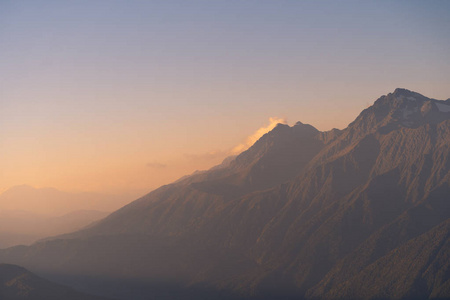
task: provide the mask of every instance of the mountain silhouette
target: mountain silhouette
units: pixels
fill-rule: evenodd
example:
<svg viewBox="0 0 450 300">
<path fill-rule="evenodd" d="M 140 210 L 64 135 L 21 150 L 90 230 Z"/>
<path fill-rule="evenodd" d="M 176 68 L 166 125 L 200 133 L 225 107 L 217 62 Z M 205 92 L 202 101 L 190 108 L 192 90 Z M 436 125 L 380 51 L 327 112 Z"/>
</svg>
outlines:
<svg viewBox="0 0 450 300">
<path fill-rule="evenodd" d="M 69 300 L 100 300 L 106 298 L 97 297 L 77 292 L 70 288 L 55 284 L 47 280 L 41 278 L 21 267 L 14 265 L 4 264 L 0 264 L 0 298 L 3 300 L 58 300 L 62 299 Z"/>
<path fill-rule="evenodd" d="M 405 89 L 396 89 L 393 93 L 380 97 L 345 129 L 321 132 L 309 125 L 298 123 L 292 127 L 280 124 L 262 137 L 250 148 L 220 167 L 192 175 L 158 189 L 118 210 L 89 228 L 26 247 L 15 247 L 0 251 L 0 260 L 25 266 L 54 278 L 62 275 L 90 282 L 93 291 L 113 294 L 99 285 L 95 288 L 90 277 L 113 282 L 141 282 L 144 288 L 142 299 L 147 299 L 157 284 L 175 286 L 186 294 L 167 293 L 168 299 L 200 299 L 199 294 L 203 291 L 227 298 L 289 299 L 444 299 L 450 297 L 449 247 L 450 187 L 450 101 L 435 100 Z"/>
</svg>

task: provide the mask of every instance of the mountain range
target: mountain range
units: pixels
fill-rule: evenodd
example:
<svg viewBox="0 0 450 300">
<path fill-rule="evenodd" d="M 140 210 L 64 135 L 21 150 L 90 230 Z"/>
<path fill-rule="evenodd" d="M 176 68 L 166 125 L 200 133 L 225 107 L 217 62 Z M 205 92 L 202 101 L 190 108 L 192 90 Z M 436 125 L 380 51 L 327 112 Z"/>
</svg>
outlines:
<svg viewBox="0 0 450 300">
<path fill-rule="evenodd" d="M 0 250 L 0 261 L 22 265 L 43 276 L 91 292 L 124 299 L 233 299 L 450 299 L 450 100 L 435 100 L 405 89 L 397 89 L 392 93 L 381 97 L 365 110 L 345 129 L 322 132 L 309 125 L 299 122 L 292 126 L 280 124 L 263 136 L 245 152 L 208 171 L 197 173 L 155 190 L 118 210 L 88 228 L 30 245 Z"/>
</svg>

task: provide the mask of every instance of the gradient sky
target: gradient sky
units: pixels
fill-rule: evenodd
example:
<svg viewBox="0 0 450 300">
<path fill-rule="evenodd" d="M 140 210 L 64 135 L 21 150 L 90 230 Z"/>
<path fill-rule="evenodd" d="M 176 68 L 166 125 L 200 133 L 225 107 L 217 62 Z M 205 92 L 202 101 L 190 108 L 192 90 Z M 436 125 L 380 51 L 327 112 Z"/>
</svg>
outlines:
<svg viewBox="0 0 450 300">
<path fill-rule="evenodd" d="M 117 192 L 140 189 L 149 190 L 195 170 L 209 168 L 252 139 L 259 128 L 270 128 L 274 120 L 309 123 L 321 130 L 346 127 L 360 112 L 380 96 L 401 86 L 438 99 L 450 98 L 450 1 L 229 1 L 169 1 L 2 1 L 0 7 L 0 190 L 24 183 L 39 187 L 51 186 L 62 190 Z"/>
</svg>

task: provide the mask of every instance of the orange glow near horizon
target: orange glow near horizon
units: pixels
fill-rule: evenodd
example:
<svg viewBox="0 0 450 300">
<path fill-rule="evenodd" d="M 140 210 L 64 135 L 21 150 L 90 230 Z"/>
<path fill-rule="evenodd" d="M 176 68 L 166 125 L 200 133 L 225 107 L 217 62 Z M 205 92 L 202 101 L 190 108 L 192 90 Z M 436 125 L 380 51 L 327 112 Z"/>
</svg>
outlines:
<svg viewBox="0 0 450 300">
<path fill-rule="evenodd" d="M 338 3 L 331 1 L 286 1 L 281 4 L 274 1 L 194 1 L 187 6 L 184 0 L 167 1 L 72 1 L 0 1 L 0 132 L 0 192 L 16 185 L 28 184 L 37 187 L 52 187 L 66 191 L 95 191 L 105 193 L 145 192 L 171 182 L 182 176 L 217 165 L 227 156 L 245 150 L 278 122 L 307 123 L 323 131 L 335 128 L 343 129 L 364 109 L 379 97 L 401 87 L 438 99 L 450 97 L 450 51 L 449 24 L 445 8 L 418 2 L 372 2 Z"/>
<path fill-rule="evenodd" d="M 1 192 L 15 185 L 28 184 L 37 188 L 53 187 L 66 191 L 78 192 L 83 191 L 94 191 L 108 193 L 123 193 L 129 191 L 148 191 L 173 181 L 196 170 L 204 170 L 221 163 L 223 159 L 230 155 L 235 155 L 245 150 L 264 134 L 274 128 L 277 123 L 286 123 L 282 118 L 270 117 L 268 125 L 264 125 L 246 138 L 239 138 L 244 142 L 236 146 L 228 146 L 223 149 L 205 151 L 189 152 L 180 151 L 180 147 L 184 149 L 195 149 L 193 144 L 177 145 L 175 140 L 170 146 L 166 145 L 167 151 L 157 152 L 152 158 L 150 154 L 152 150 L 152 143 L 148 141 L 141 141 L 137 144 L 124 137 L 116 142 L 103 140 L 90 143 L 84 143 L 76 147 L 76 142 L 80 143 L 83 138 L 69 139 L 30 140 L 17 138 L 13 140 L 16 147 L 12 148 L 10 153 L 4 153 L 8 159 L 3 160 Z"/>
</svg>

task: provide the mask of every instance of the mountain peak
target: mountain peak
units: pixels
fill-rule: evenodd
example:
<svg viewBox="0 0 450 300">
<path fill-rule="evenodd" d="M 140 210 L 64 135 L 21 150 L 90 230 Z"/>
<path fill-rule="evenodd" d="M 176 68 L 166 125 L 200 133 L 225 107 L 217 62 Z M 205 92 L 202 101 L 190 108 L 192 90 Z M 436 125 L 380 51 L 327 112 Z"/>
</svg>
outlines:
<svg viewBox="0 0 450 300">
<path fill-rule="evenodd" d="M 412 94 L 418 94 L 414 92 L 404 88 L 396 88 L 393 93 L 394 96 L 408 96 Z"/>
<path fill-rule="evenodd" d="M 436 124 L 449 118 L 450 106 L 446 102 L 428 98 L 418 93 L 402 88 L 397 88 L 394 92 L 383 96 L 376 100 L 372 106 L 364 110 L 350 126 L 355 129 L 360 128 L 362 135 L 370 131 L 378 130 L 379 132 L 386 133 L 401 127 L 416 128 L 427 123 Z"/>
<path fill-rule="evenodd" d="M 405 98 L 408 100 L 420 99 L 423 100 L 431 100 L 430 98 L 426 97 L 419 93 L 407 89 L 401 88 L 396 88 L 393 93 L 390 93 L 386 96 L 392 96 L 395 98 Z"/>
<path fill-rule="evenodd" d="M 277 123 L 275 127 L 273 128 L 276 129 L 283 128 L 287 128 L 291 126 L 288 125 L 283 123 Z"/>
</svg>

